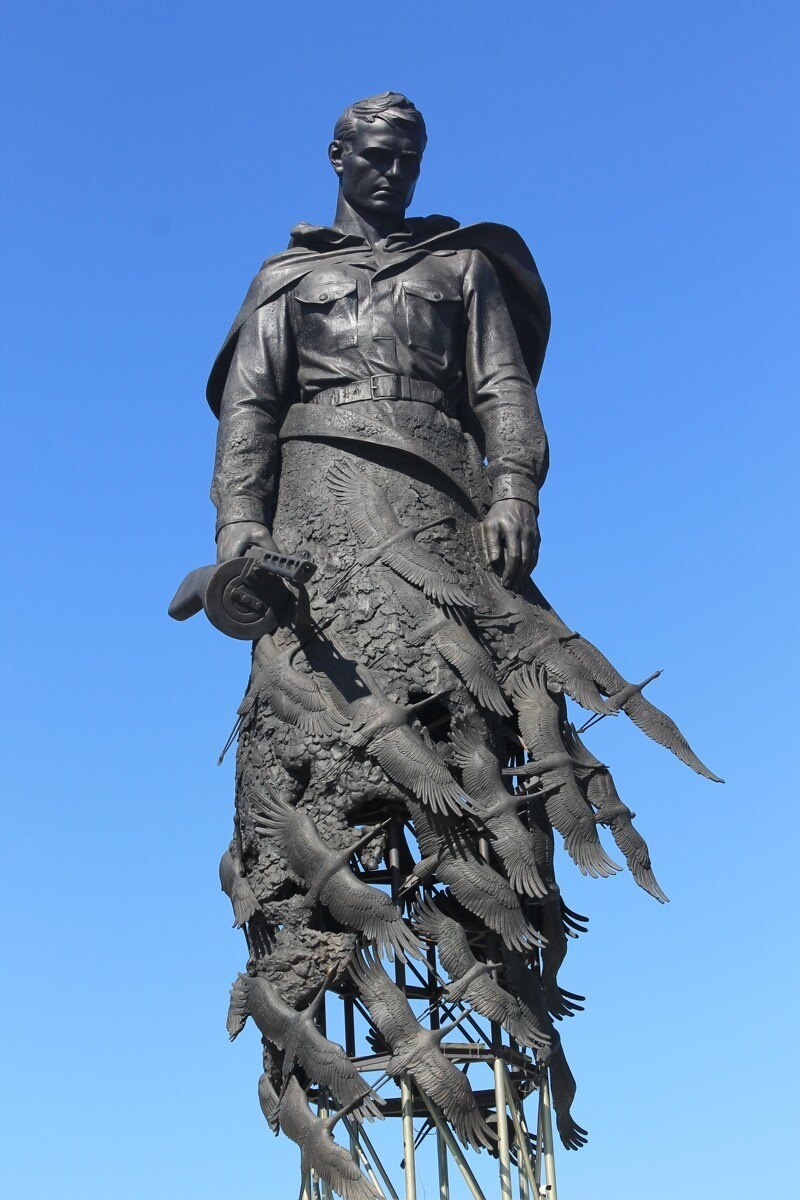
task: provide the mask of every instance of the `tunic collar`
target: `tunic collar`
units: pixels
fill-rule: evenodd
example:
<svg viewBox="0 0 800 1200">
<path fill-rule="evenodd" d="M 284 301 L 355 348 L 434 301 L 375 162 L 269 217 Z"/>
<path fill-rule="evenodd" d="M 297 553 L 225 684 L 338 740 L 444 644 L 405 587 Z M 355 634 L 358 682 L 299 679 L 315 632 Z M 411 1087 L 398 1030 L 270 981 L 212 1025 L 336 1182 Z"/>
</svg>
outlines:
<svg viewBox="0 0 800 1200">
<path fill-rule="evenodd" d="M 291 229 L 289 248 L 303 247 L 314 250 L 357 249 L 370 248 L 367 238 L 351 233 L 346 233 L 331 227 L 315 226 L 304 222 L 296 225 Z M 387 252 L 403 249 L 419 241 L 424 240 L 444 231 L 458 227 L 458 223 L 451 218 L 434 216 L 423 218 L 412 218 L 402 224 L 402 228 L 385 239 L 382 249 Z"/>
</svg>

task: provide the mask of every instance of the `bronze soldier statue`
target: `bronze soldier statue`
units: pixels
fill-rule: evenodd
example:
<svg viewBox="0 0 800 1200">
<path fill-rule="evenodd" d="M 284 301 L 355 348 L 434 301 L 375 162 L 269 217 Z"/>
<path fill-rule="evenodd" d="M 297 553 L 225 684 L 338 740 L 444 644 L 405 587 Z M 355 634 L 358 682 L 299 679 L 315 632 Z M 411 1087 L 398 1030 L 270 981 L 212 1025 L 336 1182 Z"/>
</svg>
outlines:
<svg viewBox="0 0 800 1200">
<path fill-rule="evenodd" d="M 267 260 L 252 285 L 212 370 L 207 396 L 220 424 L 213 486 L 219 563 L 258 559 L 258 549 L 315 565 L 314 577 L 284 585 L 284 605 L 254 644 L 251 679 L 240 712 L 235 833 L 220 874 L 249 945 L 248 969 L 234 986 L 228 1027 L 233 1037 L 251 1015 L 264 1037 L 264 1073 L 258 1090 L 267 1119 L 302 1144 L 304 1164 L 346 1197 L 376 1196 L 375 1187 L 331 1136 L 336 1119 L 314 1116 L 309 1098 L 356 1121 L 378 1115 L 382 1102 L 353 1064 L 355 1044 L 339 1045 L 318 1025 L 327 992 L 362 1006 L 388 1073 L 440 1112 L 457 1137 L 476 1148 L 502 1146 L 499 1112 L 454 1066 L 437 1023 L 432 1031 L 408 1004 L 407 974 L 423 959 L 433 994 L 464 1020 L 463 1005 L 493 1024 L 492 1046 L 505 1028 L 522 1087 L 548 1068 L 559 1132 L 569 1148 L 586 1140 L 569 1113 L 575 1087 L 553 1022 L 578 1010 L 582 998 L 561 988 L 558 975 L 568 939 L 582 923 L 562 902 L 553 867 L 556 833 L 581 872 L 604 877 L 619 869 L 602 846 L 598 827 L 606 826 L 640 886 L 662 901 L 646 847 L 602 762 L 587 749 L 567 714 L 567 696 L 598 718 L 621 711 L 700 774 L 713 779 L 672 722 L 621 676 L 594 646 L 562 622 L 529 578 L 539 552 L 539 492 L 547 471 L 547 444 L 535 393 L 549 333 L 548 301 L 533 259 L 517 232 L 493 223 L 463 228 L 447 217 L 407 218 L 427 141 L 423 117 L 404 96 L 389 92 L 354 104 L 339 118 L 328 153 L 340 186 L 332 227 L 295 226 L 288 249 Z M 380 958 L 396 962 L 391 979 Z"/>
</svg>

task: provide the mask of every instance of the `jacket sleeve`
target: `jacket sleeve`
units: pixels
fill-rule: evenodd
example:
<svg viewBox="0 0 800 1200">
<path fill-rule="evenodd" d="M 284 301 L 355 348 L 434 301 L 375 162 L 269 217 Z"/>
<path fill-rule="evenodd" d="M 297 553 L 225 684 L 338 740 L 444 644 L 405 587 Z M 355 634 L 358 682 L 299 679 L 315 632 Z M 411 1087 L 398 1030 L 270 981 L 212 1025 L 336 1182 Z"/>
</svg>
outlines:
<svg viewBox="0 0 800 1200">
<path fill-rule="evenodd" d="M 463 292 L 467 315 L 466 362 L 470 406 L 483 434 L 483 446 L 492 493 L 492 500 L 517 499 L 528 501 L 538 510 L 538 494 L 548 469 L 548 446 L 535 391 L 523 359 L 517 338 L 496 273 L 487 259 L 479 250 L 471 253 L 464 279 Z"/>
<path fill-rule="evenodd" d="M 254 311 L 241 328 L 222 397 L 211 498 L 217 509 L 217 533 L 225 525 L 238 521 L 255 521 L 269 526 L 273 516 L 279 470 L 278 430 L 296 389 L 296 355 L 287 312 L 286 292 Z"/>
</svg>

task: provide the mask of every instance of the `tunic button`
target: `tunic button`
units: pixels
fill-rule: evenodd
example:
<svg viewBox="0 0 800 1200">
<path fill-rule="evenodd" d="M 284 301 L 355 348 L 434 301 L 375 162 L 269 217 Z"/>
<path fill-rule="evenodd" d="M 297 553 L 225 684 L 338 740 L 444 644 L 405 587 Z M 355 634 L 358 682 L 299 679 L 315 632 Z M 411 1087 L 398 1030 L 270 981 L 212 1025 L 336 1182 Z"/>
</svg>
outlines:
<svg viewBox="0 0 800 1200">
<path fill-rule="evenodd" d="M 433 293 L 433 295 L 434 299 L 438 301 L 442 299 L 442 293 L 437 291 Z"/>
<path fill-rule="evenodd" d="M 319 294 L 319 300 L 323 302 L 327 300 L 328 298 L 328 292 L 324 292 Z"/>
</svg>

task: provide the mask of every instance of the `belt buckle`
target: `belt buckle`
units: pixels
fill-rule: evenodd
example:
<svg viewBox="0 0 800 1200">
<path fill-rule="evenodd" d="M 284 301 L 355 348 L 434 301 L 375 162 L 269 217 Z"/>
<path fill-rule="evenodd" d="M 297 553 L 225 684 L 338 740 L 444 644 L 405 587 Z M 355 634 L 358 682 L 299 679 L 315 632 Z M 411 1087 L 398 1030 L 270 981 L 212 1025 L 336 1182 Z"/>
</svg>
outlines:
<svg viewBox="0 0 800 1200">
<path fill-rule="evenodd" d="M 369 381 L 370 385 L 371 398 L 374 400 L 383 399 L 391 399 L 396 398 L 397 392 L 392 392 L 382 393 L 380 386 L 382 380 L 394 380 L 395 376 L 388 374 L 371 376 Z"/>
</svg>

